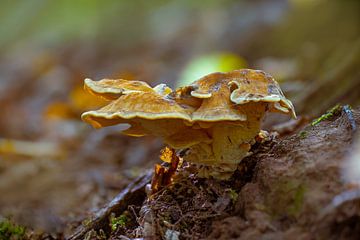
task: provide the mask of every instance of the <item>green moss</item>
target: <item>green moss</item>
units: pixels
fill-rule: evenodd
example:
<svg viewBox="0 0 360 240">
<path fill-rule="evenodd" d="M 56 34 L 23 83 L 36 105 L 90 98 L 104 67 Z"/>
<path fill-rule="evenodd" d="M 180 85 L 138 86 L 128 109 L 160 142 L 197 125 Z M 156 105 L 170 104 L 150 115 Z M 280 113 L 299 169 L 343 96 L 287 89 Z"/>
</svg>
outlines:
<svg viewBox="0 0 360 240">
<path fill-rule="evenodd" d="M 25 228 L 21 226 L 15 224 L 10 221 L 11 220 L 5 219 L 0 219 L 0 240 L 17 240 L 24 239 L 25 237 Z"/>
<path fill-rule="evenodd" d="M 285 215 L 289 216 L 296 217 L 301 210 L 303 203 L 306 190 L 305 186 L 301 183 L 297 181 L 290 181 L 281 181 L 278 185 L 273 188 L 271 192 L 267 197 L 266 205 L 270 212 L 269 212 L 274 218 Z"/>
<path fill-rule="evenodd" d="M 342 107 L 340 104 L 338 104 L 335 106 L 320 117 L 312 122 L 311 125 L 311 126 L 315 126 L 319 124 L 321 122 L 325 120 L 327 120 L 331 119 L 334 115 L 338 115 L 341 111 Z"/>
<path fill-rule="evenodd" d="M 238 193 L 233 189 L 229 189 L 229 192 L 230 198 L 233 204 L 237 201 L 238 195 Z"/>
<path fill-rule="evenodd" d="M 295 191 L 294 195 L 293 196 L 293 200 L 292 204 L 288 207 L 287 212 L 291 215 L 297 215 L 297 213 L 299 213 L 302 207 L 305 193 L 305 187 L 302 185 L 300 185 Z"/>
<path fill-rule="evenodd" d="M 113 232 L 114 231 L 120 226 L 121 227 L 125 227 L 126 225 L 129 221 L 128 217 L 124 214 L 120 215 L 119 217 L 115 217 L 115 214 L 111 214 L 110 219 L 110 226 Z"/>
<path fill-rule="evenodd" d="M 302 139 L 304 139 L 308 136 L 308 132 L 304 131 L 300 131 L 302 132 L 299 132 L 298 136 Z"/>
<path fill-rule="evenodd" d="M 92 221 L 90 220 L 92 219 L 86 219 L 82 221 L 82 225 L 87 227 L 88 226 L 90 225 Z"/>
<path fill-rule="evenodd" d="M 268 211 L 267 207 L 263 204 L 261 204 L 255 203 L 254 205 L 255 209 L 260 211 L 267 212 L 268 212 Z"/>
</svg>

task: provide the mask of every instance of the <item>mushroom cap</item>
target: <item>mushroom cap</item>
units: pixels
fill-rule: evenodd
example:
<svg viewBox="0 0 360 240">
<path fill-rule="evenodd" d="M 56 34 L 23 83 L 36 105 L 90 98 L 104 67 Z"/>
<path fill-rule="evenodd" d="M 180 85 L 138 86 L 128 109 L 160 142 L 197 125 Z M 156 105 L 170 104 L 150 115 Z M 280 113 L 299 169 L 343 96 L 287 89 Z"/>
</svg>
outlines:
<svg viewBox="0 0 360 240">
<path fill-rule="evenodd" d="M 246 121 L 247 117 L 246 115 L 238 111 L 237 106 L 230 101 L 230 89 L 227 85 L 229 80 L 226 77 L 226 73 L 212 73 L 201 78 L 189 86 L 181 88 L 175 93 L 179 96 L 175 98 L 178 103 L 184 101 L 198 104 L 197 108 L 191 115 L 193 122 L 199 121 L 206 122 L 233 121 Z"/>
<path fill-rule="evenodd" d="M 161 132 L 160 128 L 165 128 L 169 124 L 169 131 L 174 132 L 170 129 L 176 125 L 185 126 L 184 121 L 191 121 L 190 113 L 190 109 L 186 109 L 181 107 L 173 100 L 161 95 L 154 91 L 149 91 L 143 92 L 137 91 L 122 95 L 101 109 L 94 111 L 89 111 L 82 114 L 82 119 L 97 128 L 122 123 L 128 123 L 133 126 L 124 132 L 133 135 L 145 135 L 156 127 L 160 129 L 154 132 Z"/>
<path fill-rule="evenodd" d="M 260 104 L 267 103 L 270 111 L 291 114 L 295 119 L 296 116 L 293 105 L 283 94 L 278 84 L 270 75 L 258 70 L 244 69 L 242 70 L 236 70 L 226 73 L 222 73 L 218 72 L 207 75 L 201 78 L 190 85 L 180 88 L 172 93 L 174 98 L 178 103 L 190 105 L 196 109 L 191 116 L 193 122 L 201 121 L 206 122 L 233 121 L 246 121 L 252 111 L 245 111 L 243 106 L 253 102 Z M 253 107 L 258 108 L 257 104 Z"/>
<path fill-rule="evenodd" d="M 278 83 L 274 80 L 272 76 L 262 71 L 258 70 L 246 69 L 241 70 L 236 70 L 228 73 L 230 81 L 229 80 L 228 84 L 231 90 L 230 100 L 234 103 L 240 105 L 251 102 L 265 102 L 269 103 L 269 107 L 271 112 L 279 112 L 287 114 L 291 114 L 292 118 L 296 118 L 295 110 L 290 100 L 286 99 Z"/>
<path fill-rule="evenodd" d="M 113 100 L 124 94 L 128 94 L 132 92 L 154 92 L 152 91 L 159 92 L 168 92 L 170 88 L 166 87 L 164 83 L 152 88 L 146 82 L 134 80 L 114 79 L 103 79 L 98 81 L 94 81 L 88 78 L 84 79 L 84 88 L 89 92 L 95 95 L 109 100 Z"/>
</svg>

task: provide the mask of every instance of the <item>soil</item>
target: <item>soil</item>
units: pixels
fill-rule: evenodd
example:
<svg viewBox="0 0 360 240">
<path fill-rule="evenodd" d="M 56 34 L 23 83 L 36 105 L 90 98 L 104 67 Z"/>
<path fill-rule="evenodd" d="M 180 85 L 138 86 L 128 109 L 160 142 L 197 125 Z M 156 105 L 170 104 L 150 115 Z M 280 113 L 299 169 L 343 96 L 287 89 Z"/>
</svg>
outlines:
<svg viewBox="0 0 360 240">
<path fill-rule="evenodd" d="M 134 204 L 129 200 L 127 210 L 113 213 L 127 217 L 126 224 L 113 229 L 88 233 L 87 237 L 100 237 L 99 232 L 110 235 L 110 239 L 125 239 L 141 237 L 147 239 L 357 239 L 360 234 L 360 198 L 347 199 L 346 194 L 350 192 L 359 192 L 352 186 L 342 181 L 342 169 L 353 140 L 354 130 L 348 115 L 343 111 L 338 111 L 314 126 L 309 125 L 298 132 L 282 138 L 277 138 L 255 147 L 252 155 L 241 162 L 238 170 L 229 181 L 219 181 L 212 179 L 201 179 L 187 171 L 187 166 L 181 166 L 173 183 L 147 198 L 143 196 L 145 201 L 141 204 Z M 356 110 L 353 115 L 356 123 L 360 125 L 360 111 Z M 335 196 L 340 200 L 334 205 Z"/>
</svg>

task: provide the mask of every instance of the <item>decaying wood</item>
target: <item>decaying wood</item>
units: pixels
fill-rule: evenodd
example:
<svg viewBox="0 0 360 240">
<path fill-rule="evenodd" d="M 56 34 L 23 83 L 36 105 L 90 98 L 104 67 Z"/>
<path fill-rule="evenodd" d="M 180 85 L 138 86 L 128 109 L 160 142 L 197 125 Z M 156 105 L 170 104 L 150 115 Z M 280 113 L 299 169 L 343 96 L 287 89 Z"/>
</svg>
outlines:
<svg viewBox="0 0 360 240">
<path fill-rule="evenodd" d="M 221 181 L 210 179 L 200 179 L 195 176 L 189 176 L 185 175 L 144 202 L 139 215 L 139 227 L 142 231 L 142 235 L 129 234 L 129 237 L 152 237 L 165 238 L 169 235 L 195 239 L 258 239 L 262 238 L 275 239 L 356 239 L 360 232 L 359 215 L 359 195 L 357 189 L 349 195 L 347 184 L 341 181 L 341 171 L 354 136 L 354 130 L 360 122 L 359 109 L 353 111 L 346 106 L 339 106 L 335 110 L 304 128 L 300 132 L 260 145 L 252 155 L 242 161 L 243 165 L 240 169 L 246 169 L 228 181 Z M 343 201 L 339 201 L 339 193 L 344 193 Z M 332 211 L 323 211 L 330 205 Z"/>
</svg>

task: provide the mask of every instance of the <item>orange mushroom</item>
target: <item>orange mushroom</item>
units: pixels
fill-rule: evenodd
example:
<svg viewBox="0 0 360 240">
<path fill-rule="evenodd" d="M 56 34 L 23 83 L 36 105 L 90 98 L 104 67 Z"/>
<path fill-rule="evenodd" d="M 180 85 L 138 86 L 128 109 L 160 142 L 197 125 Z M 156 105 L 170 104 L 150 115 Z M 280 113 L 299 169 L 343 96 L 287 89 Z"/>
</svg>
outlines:
<svg viewBox="0 0 360 240">
<path fill-rule="evenodd" d="M 174 91 L 164 85 L 159 85 L 153 88 L 141 81 L 112 80 L 102 80 L 98 82 L 86 80 L 86 89 L 95 94 L 107 98 L 118 98 L 99 110 L 86 112 L 82 115 L 82 119 L 97 128 L 126 122 L 132 126 L 123 133 L 134 136 L 139 136 L 151 134 L 162 138 L 165 143 L 176 149 L 188 149 L 183 159 L 199 166 L 198 177 L 214 177 L 220 179 L 228 179 L 236 169 L 241 160 L 248 155 L 251 147 L 260 131 L 260 125 L 266 111 L 277 112 L 288 114 L 295 118 L 295 112 L 292 103 L 285 98 L 277 82 L 269 75 L 261 71 L 248 69 L 244 69 L 225 73 L 214 73 L 207 75 L 188 86 L 182 87 Z"/>
</svg>

